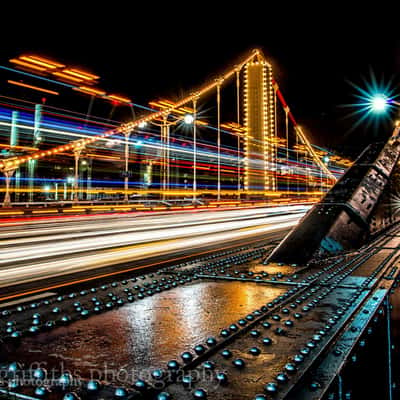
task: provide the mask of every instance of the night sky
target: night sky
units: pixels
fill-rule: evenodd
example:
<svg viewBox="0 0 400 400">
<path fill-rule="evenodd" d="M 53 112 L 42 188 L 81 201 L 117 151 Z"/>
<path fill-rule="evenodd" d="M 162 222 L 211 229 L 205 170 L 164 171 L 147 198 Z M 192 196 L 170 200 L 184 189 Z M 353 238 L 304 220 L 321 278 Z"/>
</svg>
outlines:
<svg viewBox="0 0 400 400">
<path fill-rule="evenodd" d="M 101 76 L 100 87 L 128 96 L 136 103 L 144 104 L 159 97 L 177 99 L 222 72 L 255 46 L 261 48 L 274 67 L 274 73 L 294 114 L 313 142 L 348 155 L 355 155 L 370 141 L 387 137 L 392 125 L 381 120 L 367 126 L 366 122 L 352 131 L 356 118 L 344 118 L 351 110 L 340 106 L 357 101 L 348 80 L 365 88 L 363 77 L 369 79 L 370 71 L 386 83 L 391 80 L 395 93 L 399 92 L 400 50 L 400 35 L 395 16 L 396 12 L 387 8 L 387 2 L 378 3 L 368 10 L 365 3 L 353 3 L 323 2 L 322 8 L 300 6 L 293 8 L 288 1 L 284 6 L 271 9 L 267 2 L 248 2 L 239 6 L 229 3 L 225 12 L 215 9 L 215 3 L 184 3 L 179 7 L 172 7 L 171 3 L 161 9 L 156 3 L 140 6 L 136 3 L 114 1 L 102 6 L 92 1 L 89 9 L 81 3 L 66 3 L 52 2 L 50 6 L 16 7 L 9 11 L 10 19 L 3 13 L 0 64 L 7 65 L 8 59 L 24 52 L 31 52 L 81 67 Z"/>
</svg>

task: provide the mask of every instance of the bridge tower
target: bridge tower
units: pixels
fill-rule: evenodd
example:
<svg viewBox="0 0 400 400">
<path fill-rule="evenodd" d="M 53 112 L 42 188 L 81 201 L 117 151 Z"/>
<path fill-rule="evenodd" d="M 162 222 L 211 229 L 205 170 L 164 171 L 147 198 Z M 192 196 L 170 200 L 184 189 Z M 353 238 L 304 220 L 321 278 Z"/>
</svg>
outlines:
<svg viewBox="0 0 400 400">
<path fill-rule="evenodd" d="M 276 164 L 276 130 L 275 107 L 275 95 L 273 85 L 272 68 L 270 64 L 259 54 L 251 61 L 246 64 L 244 68 L 243 102 L 244 120 L 244 125 L 246 129 L 244 144 L 244 187 L 246 191 L 272 191 L 276 190 L 276 172 L 274 167 Z"/>
</svg>

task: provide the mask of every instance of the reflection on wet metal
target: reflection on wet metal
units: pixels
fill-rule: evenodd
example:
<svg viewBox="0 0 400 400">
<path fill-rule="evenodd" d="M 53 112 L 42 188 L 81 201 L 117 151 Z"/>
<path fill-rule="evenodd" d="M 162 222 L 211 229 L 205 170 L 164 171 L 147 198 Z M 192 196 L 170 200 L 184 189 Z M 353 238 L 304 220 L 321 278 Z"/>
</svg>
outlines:
<svg viewBox="0 0 400 400">
<path fill-rule="evenodd" d="M 60 327 L 48 333 L 42 333 L 35 337 L 24 339 L 13 355 L 14 359 L 24 359 L 25 363 L 44 362 L 47 369 L 56 368 L 78 371 L 82 377 L 104 378 L 111 383 L 124 383 L 138 377 L 148 378 L 152 370 L 165 365 L 168 360 L 200 343 L 210 336 L 217 336 L 219 331 L 224 327 L 283 293 L 283 289 L 275 287 L 262 287 L 252 283 L 234 282 L 198 282 L 155 295 L 88 319 L 78 321 L 67 327 Z"/>
</svg>

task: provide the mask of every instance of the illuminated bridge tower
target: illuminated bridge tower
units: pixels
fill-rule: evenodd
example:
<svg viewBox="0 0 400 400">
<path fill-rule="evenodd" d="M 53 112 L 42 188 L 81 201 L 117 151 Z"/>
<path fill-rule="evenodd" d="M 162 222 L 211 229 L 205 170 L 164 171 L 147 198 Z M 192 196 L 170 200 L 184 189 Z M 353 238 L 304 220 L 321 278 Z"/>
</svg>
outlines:
<svg viewBox="0 0 400 400">
<path fill-rule="evenodd" d="M 251 192 L 264 191 L 276 191 L 276 142 L 275 99 L 272 76 L 272 67 L 260 55 L 256 59 L 246 64 L 244 70 L 244 91 L 243 95 L 244 115 L 244 125 L 246 129 L 246 133 L 244 143 L 244 189 Z"/>
</svg>

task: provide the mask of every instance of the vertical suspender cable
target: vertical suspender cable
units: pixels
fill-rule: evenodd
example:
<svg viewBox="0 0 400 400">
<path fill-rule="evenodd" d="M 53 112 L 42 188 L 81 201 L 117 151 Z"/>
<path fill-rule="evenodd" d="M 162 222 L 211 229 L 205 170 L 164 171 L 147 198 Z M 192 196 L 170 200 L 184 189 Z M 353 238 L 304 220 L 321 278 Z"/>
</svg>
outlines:
<svg viewBox="0 0 400 400">
<path fill-rule="evenodd" d="M 285 124 L 286 144 L 286 156 L 287 176 L 287 191 L 289 191 L 289 171 L 290 173 L 289 166 L 289 126 L 288 111 L 289 111 L 287 107 L 285 107 Z"/>
<path fill-rule="evenodd" d="M 277 98 L 276 91 L 274 91 L 274 119 L 275 123 L 274 128 L 274 135 L 273 150 L 274 148 L 273 155 L 274 158 L 273 163 L 273 185 L 272 190 L 276 191 L 277 189 L 277 181 L 278 153 L 277 154 L 278 145 L 277 140 L 278 136 L 278 132 L 277 107 Z"/>
<path fill-rule="evenodd" d="M 297 169 L 296 178 L 296 189 L 298 195 L 299 189 L 299 174 L 300 176 L 299 167 L 299 140 L 297 132 L 297 128 L 295 131 L 296 139 L 296 171 Z"/>
<path fill-rule="evenodd" d="M 221 195 L 221 131 L 220 126 L 221 122 L 220 109 L 220 84 L 218 84 L 217 87 L 217 129 L 218 133 L 217 138 L 217 153 L 218 151 L 217 158 L 217 164 L 218 164 L 217 168 L 218 172 L 217 191 L 217 199 L 219 202 Z"/>
<path fill-rule="evenodd" d="M 196 97 L 194 98 L 193 99 L 193 202 L 196 202 L 197 182 L 197 141 L 196 134 L 197 136 L 196 127 L 196 123 L 197 113 L 196 106 L 197 101 Z"/>
<path fill-rule="evenodd" d="M 238 128 L 240 125 L 240 71 L 238 68 L 236 71 L 236 85 L 237 107 L 237 120 Z M 240 176 L 241 172 L 240 161 L 240 134 L 238 134 L 237 137 L 237 175 L 238 182 L 237 180 L 238 199 L 240 199 Z"/>
</svg>

